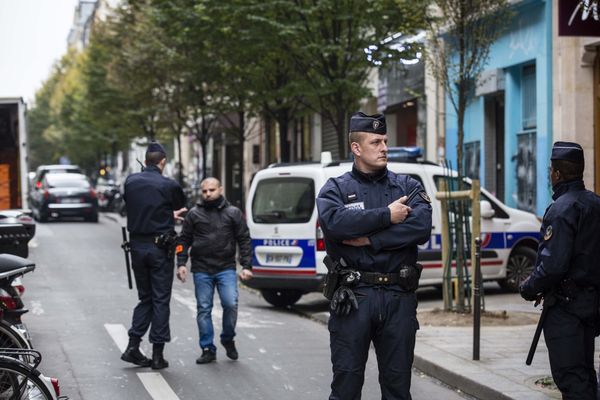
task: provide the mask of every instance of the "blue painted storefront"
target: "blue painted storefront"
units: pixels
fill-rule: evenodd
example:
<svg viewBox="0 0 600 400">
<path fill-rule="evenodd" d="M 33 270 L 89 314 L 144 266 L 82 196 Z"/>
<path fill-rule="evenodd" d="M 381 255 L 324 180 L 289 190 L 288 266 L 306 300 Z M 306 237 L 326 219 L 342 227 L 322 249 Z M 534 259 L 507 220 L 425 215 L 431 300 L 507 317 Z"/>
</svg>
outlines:
<svg viewBox="0 0 600 400">
<path fill-rule="evenodd" d="M 548 177 L 549 156 L 552 144 L 552 7 L 551 0 L 525 0 L 515 5 L 515 15 L 511 26 L 507 28 L 503 36 L 491 46 L 489 61 L 484 70 L 501 69 L 504 73 L 504 153 L 503 157 L 504 181 L 504 194 L 500 200 L 513 207 L 526 209 L 521 200 L 525 179 L 516 177 L 529 172 L 529 183 L 525 187 L 532 192 L 530 210 L 541 216 L 551 200 L 551 193 Z M 483 186 L 487 188 L 492 184 L 485 181 L 486 177 L 485 165 L 487 155 L 485 149 L 485 96 L 479 96 L 469 103 L 465 117 L 464 130 L 465 134 L 464 141 L 465 145 L 479 141 L 480 156 L 479 175 Z M 456 114 L 451 102 L 446 100 L 446 151 L 447 157 L 456 167 L 457 123 Z M 524 172 L 522 167 L 517 173 L 517 162 L 523 149 L 523 143 L 527 143 L 524 138 L 534 138 L 535 144 L 531 149 L 535 158 L 535 167 Z M 535 86 L 531 82 L 531 89 L 535 91 L 535 102 L 533 96 L 523 96 L 525 75 L 532 76 L 535 71 Z M 529 110 L 535 105 L 535 116 L 524 122 L 524 102 L 528 101 L 528 97 L 532 105 Z"/>
</svg>

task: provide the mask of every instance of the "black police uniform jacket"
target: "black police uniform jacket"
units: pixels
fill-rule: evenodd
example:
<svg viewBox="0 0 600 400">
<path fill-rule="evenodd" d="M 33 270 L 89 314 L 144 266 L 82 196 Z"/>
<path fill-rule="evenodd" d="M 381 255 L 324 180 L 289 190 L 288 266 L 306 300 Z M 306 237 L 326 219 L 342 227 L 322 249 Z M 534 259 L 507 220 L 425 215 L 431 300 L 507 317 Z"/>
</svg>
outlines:
<svg viewBox="0 0 600 400">
<path fill-rule="evenodd" d="M 124 199 L 126 203 L 127 219 L 127 225 L 129 233 L 140 235 L 154 235 L 173 231 L 175 223 L 173 212 L 185 206 L 185 196 L 181 187 L 177 182 L 162 175 L 160 170 L 157 166 L 151 165 L 144 168 L 142 172 L 129 175 L 124 185 Z"/>
<path fill-rule="evenodd" d="M 523 283 L 522 290 L 532 294 L 545 293 L 555 288 L 562 279 L 571 279 L 578 287 L 600 286 L 600 197 L 594 193 L 585 189 L 583 181 L 577 181 L 561 182 L 555 185 L 553 197 L 555 201 L 546 209 L 541 228 L 541 238 L 538 249 L 536 265 L 528 280 Z"/>
<path fill-rule="evenodd" d="M 182 231 L 178 239 L 177 254 L 177 266 L 185 265 L 188 258 L 188 251 L 191 245 L 191 271 L 213 274 L 229 269 L 236 269 L 236 245 L 239 246 L 239 255 L 240 263 L 243 268 L 251 269 L 251 243 L 248 228 L 243 215 L 240 209 L 231 204 L 222 196 L 216 203 L 211 205 L 203 203 L 199 203 L 190 210 L 185 218 Z"/>
<path fill-rule="evenodd" d="M 399 175 L 386 168 L 379 173 L 367 175 L 357 170 L 354 165 L 352 171 L 336 178 L 330 178 L 322 188 L 317 199 L 320 224 L 324 234 L 327 253 L 336 260 L 344 259 L 349 267 L 357 270 L 382 273 L 397 273 L 402 265 L 412 265 L 416 263 L 418 254 L 417 245 L 426 243 L 430 238 L 432 223 L 432 210 L 429 198 L 418 181 L 406 175 Z M 412 209 L 405 221 L 398 224 L 391 224 L 388 205 L 403 196 L 407 195 L 416 189 L 420 193 L 412 199 L 409 205 Z M 343 240 L 358 238 L 368 236 L 372 245 L 359 247 L 344 245 Z"/>
</svg>

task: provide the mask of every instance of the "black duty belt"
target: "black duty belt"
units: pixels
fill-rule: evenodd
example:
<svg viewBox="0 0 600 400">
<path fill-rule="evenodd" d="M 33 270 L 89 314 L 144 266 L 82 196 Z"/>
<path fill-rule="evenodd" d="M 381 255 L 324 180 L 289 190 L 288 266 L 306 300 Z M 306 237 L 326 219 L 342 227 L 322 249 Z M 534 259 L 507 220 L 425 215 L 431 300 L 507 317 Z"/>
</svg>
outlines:
<svg viewBox="0 0 600 400">
<path fill-rule="evenodd" d="M 366 283 L 370 284 L 374 284 L 391 285 L 399 283 L 399 277 L 398 273 L 384 273 L 368 272 L 360 271 L 360 281 Z"/>
<path fill-rule="evenodd" d="M 155 243 L 155 240 L 157 235 L 153 234 L 133 234 L 133 232 L 130 236 L 130 240 L 132 241 L 148 243 Z"/>
</svg>

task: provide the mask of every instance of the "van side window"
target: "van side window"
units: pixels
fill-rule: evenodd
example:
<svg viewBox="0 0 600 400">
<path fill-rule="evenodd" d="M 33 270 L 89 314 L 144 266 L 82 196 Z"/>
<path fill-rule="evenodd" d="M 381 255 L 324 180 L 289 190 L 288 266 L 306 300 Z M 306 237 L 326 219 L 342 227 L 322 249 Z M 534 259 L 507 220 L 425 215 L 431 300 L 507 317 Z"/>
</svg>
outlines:
<svg viewBox="0 0 600 400">
<path fill-rule="evenodd" d="M 255 223 L 271 223 L 275 224 L 288 223 L 304 223 L 309 221 L 313 213 L 315 206 L 315 197 L 314 180 L 307 178 L 285 177 L 287 178 L 278 178 L 264 179 L 257 184 L 252 205 L 252 218 Z"/>
<path fill-rule="evenodd" d="M 509 215 L 493 200 L 487 196 L 481 191 L 481 200 L 485 200 L 489 202 L 495 212 L 494 218 L 507 219 L 509 218 Z M 441 182 L 450 178 L 443 176 L 437 175 L 433 177 L 438 191 L 440 188 L 440 182 Z M 469 182 L 465 180 L 463 183 L 465 190 L 470 190 L 471 186 Z M 458 188 L 457 178 L 453 176 L 451 185 Z"/>
</svg>

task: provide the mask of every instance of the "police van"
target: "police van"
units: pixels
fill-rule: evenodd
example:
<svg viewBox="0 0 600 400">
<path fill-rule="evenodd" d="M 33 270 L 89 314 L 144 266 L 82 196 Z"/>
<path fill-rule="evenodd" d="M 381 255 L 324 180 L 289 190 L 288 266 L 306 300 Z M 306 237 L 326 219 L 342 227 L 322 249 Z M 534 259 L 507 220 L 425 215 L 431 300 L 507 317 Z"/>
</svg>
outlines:
<svg viewBox="0 0 600 400">
<path fill-rule="evenodd" d="M 351 170 L 352 161 L 342 162 L 287 164 L 276 164 L 257 172 L 253 179 L 247 199 L 246 213 L 252 244 L 252 263 L 254 278 L 244 284 L 260 291 L 267 302 L 278 307 L 295 304 L 303 294 L 320 290 L 322 281 L 327 271 L 322 261 L 326 254 L 322 231 L 319 225 L 315 200 L 321 188 L 329 178 L 339 176 Z M 481 267 L 483 279 L 488 281 L 495 280 L 508 291 L 518 291 L 518 284 L 532 271 L 535 261 L 539 237 L 540 221 L 534 214 L 508 207 L 482 188 L 481 193 L 481 228 L 482 236 Z M 440 286 L 442 282 L 441 239 L 441 206 L 435 195 L 449 171 L 436 164 L 411 160 L 411 162 L 388 162 L 388 169 L 397 173 L 409 175 L 421 183 L 432 200 L 433 225 L 430 241 L 419 247 L 419 262 L 424 266 L 419 286 Z"/>
</svg>

